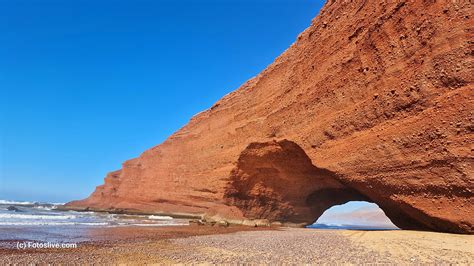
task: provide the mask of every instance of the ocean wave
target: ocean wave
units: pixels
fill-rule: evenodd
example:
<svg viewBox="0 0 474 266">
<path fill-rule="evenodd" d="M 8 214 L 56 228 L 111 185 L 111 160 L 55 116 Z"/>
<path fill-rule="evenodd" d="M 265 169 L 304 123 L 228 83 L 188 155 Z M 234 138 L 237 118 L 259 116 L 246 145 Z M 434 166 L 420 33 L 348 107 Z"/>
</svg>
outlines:
<svg viewBox="0 0 474 266">
<path fill-rule="evenodd" d="M 57 208 L 57 206 L 50 206 L 52 207 L 48 206 L 43 206 L 39 205 L 41 206 L 37 206 L 33 207 L 36 209 L 47 210 L 53 210 Z"/>
<path fill-rule="evenodd" d="M 16 201 L 4 200 L 0 200 L 0 204 L 9 205 L 31 205 L 35 204 L 35 202 L 21 201 Z"/>
<path fill-rule="evenodd" d="M 50 226 L 71 225 L 77 225 L 96 226 L 102 226 L 109 225 L 109 223 L 103 222 L 55 222 L 39 221 L 19 222 L 1 222 L 0 220 L 0 226 L 35 226 L 39 225 L 44 226 Z"/>
<path fill-rule="evenodd" d="M 172 220 L 173 218 L 169 216 L 164 216 L 152 215 L 147 217 L 149 218 L 147 219 L 158 220 Z"/>
<path fill-rule="evenodd" d="M 38 206 L 56 206 L 63 205 L 66 203 L 56 203 L 44 202 L 40 202 L 34 201 L 36 202 L 26 201 L 22 201 L 4 200 L 0 200 L 0 205 L 22 205 L 29 206 L 33 205 Z"/>
<path fill-rule="evenodd" d="M 10 214 L 4 214 L 0 213 L 0 219 L 31 219 L 50 220 L 62 220 L 73 219 L 77 217 L 78 216 L 72 215 L 44 215 L 24 214 L 16 214 L 18 213 Z"/>
<path fill-rule="evenodd" d="M 132 226 L 148 227 L 157 226 L 155 227 L 164 226 L 185 226 L 190 224 L 178 223 L 167 223 L 165 224 L 129 224 Z"/>
</svg>

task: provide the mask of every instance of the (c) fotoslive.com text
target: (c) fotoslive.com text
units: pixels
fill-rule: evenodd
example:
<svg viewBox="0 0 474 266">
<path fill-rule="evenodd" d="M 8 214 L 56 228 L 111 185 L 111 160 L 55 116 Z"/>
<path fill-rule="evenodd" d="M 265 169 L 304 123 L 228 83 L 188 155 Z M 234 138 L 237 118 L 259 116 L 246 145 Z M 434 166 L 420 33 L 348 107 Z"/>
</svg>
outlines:
<svg viewBox="0 0 474 266">
<path fill-rule="evenodd" d="M 27 241 L 23 242 L 17 242 L 16 248 L 21 249 L 66 249 L 77 248 L 77 243 L 63 243 L 43 242 L 36 242 Z"/>
</svg>

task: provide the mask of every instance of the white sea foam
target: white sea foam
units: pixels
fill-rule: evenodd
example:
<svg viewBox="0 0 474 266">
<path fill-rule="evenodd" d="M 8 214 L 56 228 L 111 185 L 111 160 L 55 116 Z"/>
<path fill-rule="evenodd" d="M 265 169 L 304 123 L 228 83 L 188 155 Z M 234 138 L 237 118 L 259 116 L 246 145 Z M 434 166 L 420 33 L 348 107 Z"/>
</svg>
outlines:
<svg viewBox="0 0 474 266">
<path fill-rule="evenodd" d="M 108 223 L 104 222 L 60 222 L 40 221 L 19 222 L 4 222 L 0 221 L 0 227 L 1 225 L 18 226 L 28 226 L 39 225 L 50 226 L 71 225 L 77 225 L 96 226 L 101 226 L 108 225 Z"/>
<path fill-rule="evenodd" d="M 147 217 L 149 218 L 147 219 L 158 220 L 172 220 L 173 218 L 169 216 L 164 216 L 152 215 Z"/>
<path fill-rule="evenodd" d="M 36 206 L 33 208 L 37 209 L 48 210 L 52 210 L 58 208 L 55 206 L 50 207 L 46 206 Z"/>
<path fill-rule="evenodd" d="M 188 225 L 187 221 L 180 219 L 176 220 L 169 216 L 159 215 L 142 215 L 98 213 L 94 212 L 60 211 L 56 210 L 56 206 L 51 203 L 44 203 L 20 201 L 0 200 L 0 230 L 2 226 L 42 226 L 46 227 L 63 226 L 93 226 L 102 227 L 129 226 L 165 226 Z M 17 209 L 9 210 L 5 208 L 10 205 L 18 205 Z"/>
<path fill-rule="evenodd" d="M 129 225 L 136 226 L 146 227 L 159 226 L 183 226 L 188 225 L 190 224 L 178 223 L 168 223 L 164 224 L 131 224 Z"/>
<path fill-rule="evenodd" d="M 42 215 L 24 214 L 20 214 L 16 213 L 10 214 L 0 213 L 0 219 L 27 219 L 54 220 L 62 220 L 73 219 L 77 217 L 74 215 Z"/>
<path fill-rule="evenodd" d="M 63 205 L 66 203 L 58 203 L 40 202 L 20 201 L 6 200 L 0 200 L 0 204 L 3 205 L 40 205 L 38 206 L 45 205 L 52 205 L 56 206 Z"/>
<path fill-rule="evenodd" d="M 21 201 L 16 201 L 4 200 L 0 200 L 0 204 L 9 205 L 31 205 L 35 204 L 35 202 Z"/>
</svg>

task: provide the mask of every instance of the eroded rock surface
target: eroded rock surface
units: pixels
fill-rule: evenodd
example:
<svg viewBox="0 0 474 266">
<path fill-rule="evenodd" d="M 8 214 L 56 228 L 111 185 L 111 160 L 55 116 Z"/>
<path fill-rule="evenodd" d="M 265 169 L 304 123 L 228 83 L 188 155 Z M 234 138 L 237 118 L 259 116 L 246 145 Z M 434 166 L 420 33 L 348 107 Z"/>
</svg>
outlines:
<svg viewBox="0 0 474 266">
<path fill-rule="evenodd" d="M 352 1 L 330 0 L 297 41 L 265 70 L 207 110 L 193 117 L 189 123 L 160 145 L 146 151 L 138 158 L 125 162 L 121 170 L 110 173 L 89 198 L 69 203 L 70 207 L 203 215 L 207 217 L 237 222 L 247 219 L 265 219 L 272 221 L 313 223 L 328 207 L 352 200 L 365 200 L 377 203 L 394 223 L 401 228 L 466 233 L 474 233 L 473 122 L 473 9 L 469 1 Z"/>
</svg>

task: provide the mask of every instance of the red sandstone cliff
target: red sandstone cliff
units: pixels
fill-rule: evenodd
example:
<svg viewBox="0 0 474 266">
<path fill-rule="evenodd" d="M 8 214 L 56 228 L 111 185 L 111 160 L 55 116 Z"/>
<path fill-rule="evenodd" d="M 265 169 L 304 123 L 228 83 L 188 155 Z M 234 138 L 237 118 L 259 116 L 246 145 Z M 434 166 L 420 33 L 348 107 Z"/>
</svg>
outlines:
<svg viewBox="0 0 474 266">
<path fill-rule="evenodd" d="M 394 223 L 401 228 L 467 233 L 474 233 L 473 126 L 473 10 L 468 1 L 384 1 L 366 0 L 356 1 L 330 0 L 308 28 L 298 36 L 297 41 L 263 72 L 232 93 L 223 98 L 208 110 L 199 114 L 162 144 L 144 152 L 140 157 L 125 162 L 122 169 L 111 173 L 89 198 L 67 204 L 74 208 L 120 209 L 205 215 L 209 219 L 225 219 L 235 222 L 251 219 L 312 223 L 329 207 L 352 200 L 365 200 L 377 203 Z"/>
</svg>

